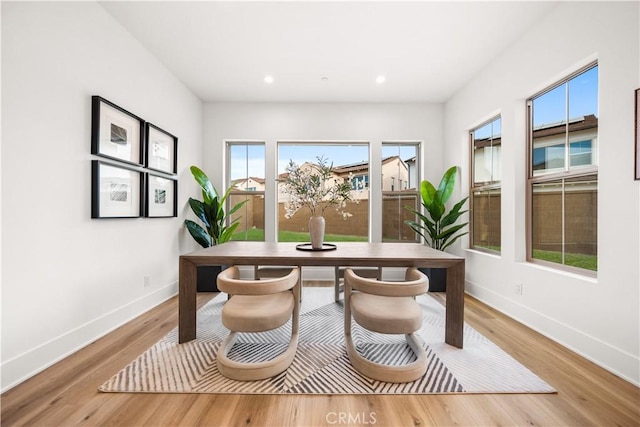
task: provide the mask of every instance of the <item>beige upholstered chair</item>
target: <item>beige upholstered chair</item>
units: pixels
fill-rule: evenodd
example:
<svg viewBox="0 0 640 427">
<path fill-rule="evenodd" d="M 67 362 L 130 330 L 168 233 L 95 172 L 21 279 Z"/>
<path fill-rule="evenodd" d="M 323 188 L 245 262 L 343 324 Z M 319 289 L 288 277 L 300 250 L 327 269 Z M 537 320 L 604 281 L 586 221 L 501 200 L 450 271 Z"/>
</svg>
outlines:
<svg viewBox="0 0 640 427">
<path fill-rule="evenodd" d="M 275 278 L 284 276 L 288 274 L 296 266 L 272 266 L 254 265 L 254 278 L 256 279 Z M 301 285 L 300 290 L 300 296 L 299 300 L 302 301 L 302 293 L 303 289 Z M 300 268 L 300 281 L 302 281 L 302 268 Z"/>
<path fill-rule="evenodd" d="M 427 367 L 427 359 L 425 349 L 417 340 L 414 334 L 422 325 L 422 309 L 413 297 L 424 293 L 428 290 L 429 282 L 427 277 L 415 268 L 409 268 L 406 272 L 404 282 L 389 282 L 360 277 L 351 269 L 345 270 L 345 337 L 348 355 L 352 365 L 358 372 L 370 378 L 381 381 L 398 383 L 414 381 L 425 374 Z M 407 342 L 416 356 L 416 360 L 405 365 L 385 365 L 368 360 L 356 351 L 351 332 L 351 317 L 361 326 L 371 331 L 384 334 L 404 334 Z"/>
<path fill-rule="evenodd" d="M 347 268 L 351 268 L 358 276 L 368 278 L 374 278 L 380 280 L 382 279 L 382 267 L 355 267 L 335 266 L 334 298 L 335 302 L 338 302 L 340 298 L 340 293 L 344 291 L 344 272 Z"/>
<path fill-rule="evenodd" d="M 232 296 L 224 305 L 222 312 L 222 324 L 231 331 L 222 343 L 217 355 L 217 365 L 220 372 L 226 377 L 237 380 L 248 381 L 269 378 L 286 370 L 293 360 L 297 349 L 299 321 L 299 286 L 296 286 L 300 277 L 298 268 L 291 268 L 286 276 L 275 278 L 267 278 L 260 280 L 244 280 L 239 278 L 238 266 L 232 266 L 218 274 L 218 288 Z M 261 362 L 240 362 L 229 359 L 228 354 L 236 341 L 238 332 L 265 332 L 285 325 L 290 318 L 292 322 L 291 339 L 287 349 L 273 359 Z"/>
</svg>

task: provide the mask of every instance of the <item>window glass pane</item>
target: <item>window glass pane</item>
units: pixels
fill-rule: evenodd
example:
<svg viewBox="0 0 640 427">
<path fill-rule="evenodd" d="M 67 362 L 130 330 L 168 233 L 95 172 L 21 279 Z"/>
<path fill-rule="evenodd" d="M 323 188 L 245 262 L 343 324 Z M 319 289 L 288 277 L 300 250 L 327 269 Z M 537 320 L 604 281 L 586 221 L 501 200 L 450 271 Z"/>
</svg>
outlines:
<svg viewBox="0 0 640 427">
<path fill-rule="evenodd" d="M 563 224 L 562 181 L 547 182 L 549 183 L 534 184 L 532 198 L 532 257 L 536 259 L 546 260 L 551 262 L 562 263 L 562 257 L 563 253 L 562 248 Z"/>
<path fill-rule="evenodd" d="M 565 146 L 563 142 L 559 144 L 542 147 L 534 148 L 533 153 L 533 163 L 534 175 L 536 172 L 555 171 L 564 169 Z"/>
<path fill-rule="evenodd" d="M 500 252 L 501 248 L 501 189 L 491 189 L 493 190 L 473 191 L 473 210 L 472 214 L 473 228 L 473 246 Z"/>
<path fill-rule="evenodd" d="M 243 192 L 232 192 L 229 197 L 230 206 L 234 206 L 244 200 L 248 200 L 241 209 L 230 216 L 231 222 L 237 218 L 239 225 L 232 237 L 231 240 L 264 241 L 265 237 L 264 228 L 264 192 L 257 193 Z"/>
<path fill-rule="evenodd" d="M 533 248 L 533 258 L 581 268 L 590 270 L 597 271 L 597 175 L 572 178 L 541 184 L 534 184 L 533 189 L 533 221 L 532 226 Z"/>
<path fill-rule="evenodd" d="M 405 220 L 416 220 L 416 216 L 406 209 L 406 205 L 418 211 L 419 207 L 418 178 L 417 165 L 418 144 L 405 144 L 383 143 L 382 148 L 382 163 L 381 167 L 383 192 L 382 211 L 382 241 L 417 242 L 419 238 L 412 229 L 405 224 Z"/>
<path fill-rule="evenodd" d="M 290 215 L 287 213 L 286 204 L 289 200 L 289 195 L 282 190 L 283 183 L 286 178 L 286 167 L 292 161 L 303 169 L 310 168 L 318 162 L 318 157 L 323 157 L 333 168 L 333 181 L 340 182 L 346 181 L 352 184 L 368 183 L 369 167 L 368 146 L 364 144 L 343 144 L 279 143 L 278 148 L 278 178 L 280 182 L 278 189 L 278 241 L 301 242 L 309 242 L 308 224 L 311 213 L 308 208 L 303 207 Z M 325 218 L 325 242 L 348 241 L 367 241 L 369 233 L 369 193 L 368 186 L 352 190 L 350 194 L 352 201 L 347 202 L 344 211 L 348 215 L 344 215 L 334 207 L 327 207 L 322 214 Z M 360 177 L 354 181 L 355 176 Z M 331 185 L 332 181 L 325 184 Z"/>
<path fill-rule="evenodd" d="M 570 167 L 590 166 L 596 164 L 597 160 L 595 153 L 597 140 L 598 118 L 598 68 L 594 67 L 577 76 L 569 81 L 568 86 L 569 124 L 568 128 L 570 147 Z"/>
<path fill-rule="evenodd" d="M 471 188 L 470 209 L 471 223 L 473 230 L 470 236 L 470 246 L 500 252 L 501 248 L 501 190 L 499 186 L 501 179 L 501 157 L 502 141 L 501 116 L 482 126 L 471 131 L 473 148 L 473 161 L 474 181 Z"/>
<path fill-rule="evenodd" d="M 530 179 L 532 187 L 532 208 L 531 214 L 532 233 L 530 245 L 532 258 L 548 261 L 589 270 L 597 271 L 597 175 L 580 176 L 580 168 L 597 166 L 598 160 L 598 67 L 595 66 L 571 78 L 565 79 L 563 83 L 549 92 L 531 100 L 532 116 L 532 138 L 531 152 L 533 175 Z M 564 172 L 561 178 L 543 175 L 552 172 Z"/>
<path fill-rule="evenodd" d="M 474 159 L 474 183 L 478 184 L 491 182 L 492 164 L 491 141 L 492 139 L 491 122 L 473 131 L 474 141 L 473 151 Z"/>
<path fill-rule="evenodd" d="M 233 143 L 228 144 L 229 174 L 229 179 L 233 188 L 228 199 L 228 209 L 241 201 L 246 200 L 242 208 L 230 216 L 230 221 L 237 220 L 239 225 L 231 240 L 264 241 L 264 215 L 265 165 L 265 147 L 263 143 Z"/>
<path fill-rule="evenodd" d="M 578 177 L 565 180 L 564 192 L 565 220 L 565 264 L 586 269 L 597 271 L 597 175 Z"/>
<path fill-rule="evenodd" d="M 492 153 L 493 157 L 492 166 L 492 182 L 497 182 L 501 181 L 501 138 L 502 133 L 501 124 L 501 117 L 492 122 Z"/>
<path fill-rule="evenodd" d="M 532 100 L 533 132 L 533 144 L 532 167 L 534 175 L 550 172 L 557 172 L 563 170 L 565 166 L 565 149 L 567 125 L 566 118 L 567 111 L 566 90 L 566 83 Z"/>
<path fill-rule="evenodd" d="M 592 140 L 588 140 L 586 141 L 578 141 L 570 143 L 570 166 L 574 167 L 581 166 L 587 166 L 593 164 Z"/>
<path fill-rule="evenodd" d="M 501 118 L 498 118 L 483 126 L 472 131 L 473 135 L 474 186 L 501 181 Z"/>
</svg>

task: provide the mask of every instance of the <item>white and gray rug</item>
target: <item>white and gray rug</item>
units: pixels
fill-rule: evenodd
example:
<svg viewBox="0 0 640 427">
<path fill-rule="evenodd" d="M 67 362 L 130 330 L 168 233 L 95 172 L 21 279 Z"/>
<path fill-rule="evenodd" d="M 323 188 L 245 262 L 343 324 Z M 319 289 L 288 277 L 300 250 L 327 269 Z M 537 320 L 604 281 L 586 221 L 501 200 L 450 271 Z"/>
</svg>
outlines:
<svg viewBox="0 0 640 427">
<path fill-rule="evenodd" d="M 218 372 L 216 365 L 216 351 L 228 332 L 221 323 L 220 314 L 227 295 L 220 294 L 197 312 L 197 338 L 190 342 L 178 345 L 176 328 L 101 386 L 99 390 L 105 392 L 288 394 L 403 394 L 462 393 L 554 393 L 552 387 L 468 325 L 464 325 L 464 349 L 458 349 L 444 343 L 444 308 L 427 294 L 417 298 L 424 312 L 423 326 L 419 332 L 430 359 L 428 370 L 421 379 L 409 383 L 397 384 L 375 381 L 361 375 L 350 366 L 344 343 L 343 306 L 333 302 L 333 288 L 305 288 L 300 320 L 300 341 L 294 361 L 287 371 L 275 377 L 261 381 L 243 382 L 227 379 Z M 353 335 L 359 351 L 369 359 L 388 364 L 406 363 L 414 356 L 401 335 L 390 336 L 372 333 L 361 328 L 353 321 Z M 230 353 L 230 357 L 246 361 L 264 360 L 282 352 L 286 347 L 290 334 L 290 324 L 274 331 L 260 334 L 243 334 Z"/>
</svg>

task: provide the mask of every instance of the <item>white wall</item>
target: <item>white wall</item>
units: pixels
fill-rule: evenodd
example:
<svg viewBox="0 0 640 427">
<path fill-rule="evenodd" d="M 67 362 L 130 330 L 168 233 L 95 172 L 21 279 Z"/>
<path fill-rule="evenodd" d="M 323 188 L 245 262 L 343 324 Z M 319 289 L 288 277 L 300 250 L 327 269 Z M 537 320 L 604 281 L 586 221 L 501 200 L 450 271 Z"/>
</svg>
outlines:
<svg viewBox="0 0 640 427">
<path fill-rule="evenodd" d="M 275 194 L 277 141 L 357 141 L 370 143 L 370 161 L 372 168 L 370 187 L 373 191 L 380 188 L 380 167 L 382 142 L 405 140 L 422 141 L 425 161 L 421 168 L 427 179 L 433 179 L 442 173 L 443 108 L 442 104 L 427 104 L 411 103 L 407 104 L 291 103 L 212 103 L 204 105 L 203 161 L 206 170 L 211 171 L 212 177 L 217 170 L 215 185 L 219 188 L 229 183 L 221 183 L 224 176 L 224 141 L 229 140 L 264 140 L 266 147 L 266 193 Z M 267 199 L 265 207 L 266 240 L 275 241 L 276 208 L 274 200 Z M 372 241 L 381 241 L 380 198 L 372 197 Z"/>
<path fill-rule="evenodd" d="M 508 49 L 445 105 L 445 164 L 463 164 L 463 182 L 469 182 L 469 154 L 468 131 L 497 113 L 501 113 L 503 130 L 502 255 L 498 257 L 467 250 L 459 252 L 467 259 L 467 291 L 482 300 L 636 384 L 640 383 L 640 321 L 639 317 L 640 293 L 639 253 L 640 249 L 639 210 L 639 181 L 633 181 L 634 89 L 640 86 L 639 47 L 639 14 L 637 2 L 561 2 L 546 18 L 541 20 L 520 40 Z M 599 174 L 598 229 L 599 263 L 597 280 L 525 263 L 525 198 L 526 178 L 525 99 L 595 59 L 599 62 Z M 515 295 L 515 282 L 523 283 L 523 295 Z"/>
<path fill-rule="evenodd" d="M 182 228 L 187 194 L 195 189 L 187 166 L 198 162 L 201 156 L 202 106 L 200 101 L 193 95 L 96 3 L 78 2 L 58 3 L 2 2 L 2 375 L 3 391 L 176 293 L 178 254 L 195 248 Z M 179 137 L 179 219 L 90 219 L 90 184 L 91 178 L 90 131 L 92 95 L 100 95 Z M 143 287 L 143 276 L 151 276 L 151 287 Z"/>
</svg>

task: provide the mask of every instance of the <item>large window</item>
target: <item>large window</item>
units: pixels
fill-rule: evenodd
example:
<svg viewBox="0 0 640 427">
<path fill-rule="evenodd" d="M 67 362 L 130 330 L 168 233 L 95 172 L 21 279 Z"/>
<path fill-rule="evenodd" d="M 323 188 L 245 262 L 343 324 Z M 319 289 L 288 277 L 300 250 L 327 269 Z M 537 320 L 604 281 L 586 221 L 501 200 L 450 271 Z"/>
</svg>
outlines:
<svg viewBox="0 0 640 427">
<path fill-rule="evenodd" d="M 312 164 L 317 163 L 319 157 L 326 159 L 328 163 L 333 165 L 333 179 L 348 182 L 352 185 L 351 197 L 352 201 L 348 202 L 343 211 L 349 213 L 344 217 L 341 212 L 332 207 L 327 208 L 322 215 L 326 218 L 325 241 L 329 242 L 344 241 L 368 241 L 369 233 L 369 148 L 367 144 L 336 143 L 280 142 L 278 146 L 278 181 L 284 180 L 286 166 L 292 161 L 304 169 L 305 163 Z M 278 241 L 303 242 L 309 242 L 308 224 L 311 212 L 303 207 L 292 215 L 287 215 L 285 205 L 289 196 L 278 185 Z"/>
<path fill-rule="evenodd" d="M 263 142 L 227 142 L 227 161 L 228 181 L 233 188 L 228 198 L 228 206 L 233 206 L 243 200 L 248 200 L 241 209 L 231 216 L 230 220 L 238 219 L 239 225 L 231 240 L 264 241 L 265 214 L 265 146 Z"/>
<path fill-rule="evenodd" d="M 597 204 L 598 124 L 598 66 L 593 64 L 529 100 L 529 171 L 528 175 L 529 195 L 529 223 L 528 260 L 560 264 L 572 269 L 577 268 L 581 271 L 597 271 Z"/>
<path fill-rule="evenodd" d="M 382 146 L 382 160 L 381 164 L 382 182 L 382 240 L 386 242 L 392 241 L 405 242 L 417 242 L 419 236 L 408 226 L 403 222 L 407 220 L 416 220 L 416 216 L 404 207 L 409 206 L 415 210 L 419 210 L 420 203 L 418 175 L 418 157 L 419 143 L 402 143 L 384 142 Z"/>
<path fill-rule="evenodd" d="M 471 196 L 471 222 L 470 247 L 499 253 L 501 249 L 501 161 L 502 139 L 501 118 L 498 117 L 474 129 L 470 133 L 471 149 L 472 183 L 470 192 Z"/>
</svg>

